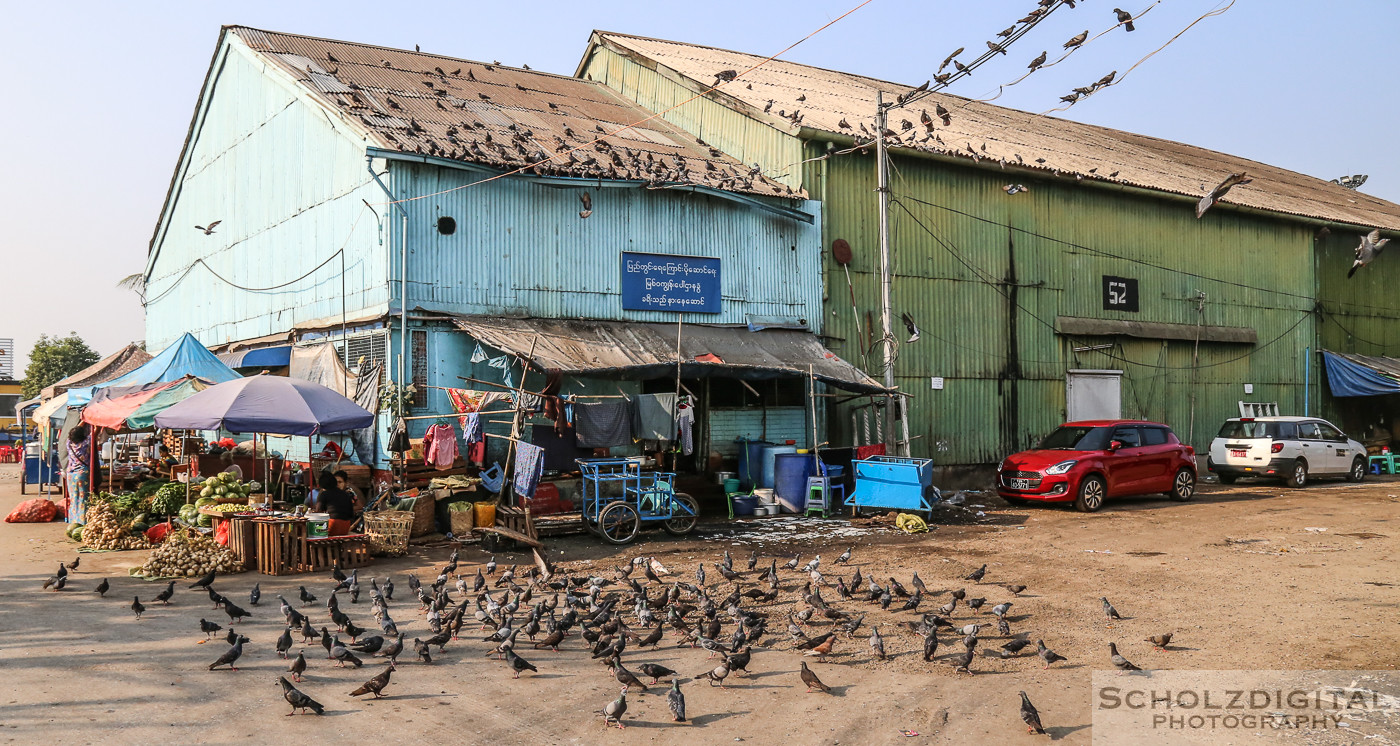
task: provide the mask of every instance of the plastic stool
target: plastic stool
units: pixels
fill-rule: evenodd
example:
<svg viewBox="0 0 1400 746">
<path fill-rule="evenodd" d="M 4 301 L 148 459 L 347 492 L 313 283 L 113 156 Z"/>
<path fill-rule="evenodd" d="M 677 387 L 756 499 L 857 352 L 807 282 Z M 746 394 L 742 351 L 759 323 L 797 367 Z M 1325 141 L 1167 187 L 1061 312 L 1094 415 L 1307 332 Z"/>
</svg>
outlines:
<svg viewBox="0 0 1400 746">
<path fill-rule="evenodd" d="M 809 516 L 815 512 L 822 518 L 827 517 L 828 497 L 831 487 L 829 477 L 807 477 L 807 493 L 804 516 Z"/>
</svg>

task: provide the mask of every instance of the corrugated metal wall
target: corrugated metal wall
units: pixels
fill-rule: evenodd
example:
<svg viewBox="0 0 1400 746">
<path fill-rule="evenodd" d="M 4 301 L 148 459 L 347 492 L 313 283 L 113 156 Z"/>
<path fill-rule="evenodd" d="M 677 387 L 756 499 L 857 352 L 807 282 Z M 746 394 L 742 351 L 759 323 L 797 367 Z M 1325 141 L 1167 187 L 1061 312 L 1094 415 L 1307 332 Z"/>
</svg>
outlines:
<svg viewBox="0 0 1400 746">
<path fill-rule="evenodd" d="M 1323 315 L 1318 324 L 1318 339 L 1314 349 L 1312 381 L 1312 411 L 1330 419 L 1356 437 L 1367 437 L 1372 425 L 1380 425 L 1400 436 L 1400 396 L 1348 398 L 1331 397 L 1319 349 L 1400 358 L 1400 305 L 1395 289 L 1400 286 L 1400 261 L 1396 258 L 1394 242 L 1372 263 L 1357 270 L 1353 277 L 1347 278 L 1360 238 L 1359 233 L 1334 229 L 1330 234 L 1316 240 L 1316 271 L 1319 288 L 1319 307 Z"/>
<path fill-rule="evenodd" d="M 695 193 L 631 188 L 566 188 L 507 178 L 477 187 L 446 191 L 482 179 L 480 173 L 397 161 L 390 166 L 396 195 L 436 195 L 403 204 L 409 209 L 409 307 L 464 314 L 513 314 L 557 318 L 579 318 L 668 322 L 677 319 L 674 312 L 622 310 L 620 293 L 621 251 L 716 257 L 721 259 L 722 314 L 686 314 L 686 322 L 744 324 L 749 314 L 798 317 L 818 328 L 821 304 L 820 227 L 723 199 Z M 438 217 L 454 217 L 458 230 L 445 236 L 437 228 Z M 581 192 L 591 193 L 593 216 L 579 218 Z M 819 202 L 797 202 L 800 209 L 819 215 Z M 397 249 L 392 262 L 397 277 Z"/>
<path fill-rule="evenodd" d="M 582 69 L 583 77 L 601 82 L 652 111 L 666 111 L 663 118 L 746 164 L 758 163 L 767 177 L 782 181 L 795 189 L 802 186 L 801 162 L 803 150 L 800 141 L 766 124 L 754 120 L 707 98 L 697 99 L 679 108 L 671 109 L 695 94 L 658 70 L 647 67 L 602 46 L 594 46 Z"/>
<path fill-rule="evenodd" d="M 275 80 L 235 44 L 218 65 L 202 124 L 196 129 L 186 170 L 176 185 L 168 226 L 158 243 L 149 281 L 146 342 L 157 351 L 188 330 L 208 345 L 282 332 L 303 321 L 340 316 L 342 309 L 341 261 L 337 258 L 299 282 L 270 291 L 250 292 L 217 279 L 210 270 L 247 289 L 280 285 L 309 272 L 345 245 L 345 310 L 352 316 L 388 305 L 387 270 L 378 220 L 361 201 L 384 202 L 384 194 L 370 181 L 362 146 L 334 129 L 322 111 L 301 101 L 290 87 Z M 222 221 L 211 236 L 193 228 L 216 220 Z"/>
<path fill-rule="evenodd" d="M 914 395 L 911 414 L 912 451 L 947 464 L 990 463 L 1035 441 L 1065 417 L 1065 373 L 1070 369 L 1123 369 L 1123 415 L 1165 421 L 1200 448 L 1209 442 L 1221 420 L 1236 413 L 1239 399 L 1278 401 L 1285 410 L 1302 410 L 1303 350 L 1312 340 L 1310 231 L 1302 226 L 1219 211 L 1197 222 L 1190 205 L 988 172 L 929 160 L 896 157 L 893 181 L 894 313 L 909 312 L 923 330 L 920 342 L 899 345 L 896 370 L 899 387 Z M 870 321 L 878 338 L 878 241 L 873 157 L 854 155 L 809 165 L 807 189 L 825 197 L 825 243 L 844 237 L 856 255 L 850 269 L 861 327 Z M 1201 343 L 1194 373 L 1192 342 L 1109 338 L 1065 338 L 1052 330 L 1057 315 L 1256 328 L 1259 345 Z M 862 346 L 869 351 L 869 371 L 878 372 L 880 354 L 855 327 L 845 272 L 828 261 L 826 326 L 833 348 L 849 360 L 859 360 Z M 1130 277 L 1139 281 L 1140 312 L 1103 311 L 1102 276 Z M 1001 188 L 1012 181 L 1031 187 L 1029 192 L 1010 196 Z M 1113 343 L 1109 350 L 1074 352 L 1074 348 Z M 932 376 L 945 378 L 944 390 L 931 390 Z M 1244 395 L 1243 383 L 1254 383 L 1255 394 Z M 908 335 L 896 321 L 896 335 L 901 341 Z"/>
</svg>

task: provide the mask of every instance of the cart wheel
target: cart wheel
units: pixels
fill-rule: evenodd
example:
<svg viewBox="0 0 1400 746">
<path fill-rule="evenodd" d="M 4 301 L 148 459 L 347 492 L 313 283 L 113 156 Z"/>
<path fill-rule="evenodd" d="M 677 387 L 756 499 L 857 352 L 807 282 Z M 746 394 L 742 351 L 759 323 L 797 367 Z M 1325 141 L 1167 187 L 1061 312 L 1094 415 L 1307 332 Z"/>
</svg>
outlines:
<svg viewBox="0 0 1400 746">
<path fill-rule="evenodd" d="M 699 509 L 696 500 L 686 493 L 676 493 L 673 498 L 673 502 L 682 504 L 690 512 L 686 513 L 679 513 L 672 509 L 673 517 L 663 523 L 663 529 L 668 533 L 675 536 L 683 536 L 689 534 L 694 528 L 698 520 Z"/>
<path fill-rule="evenodd" d="M 600 514 L 597 526 L 601 537 L 610 543 L 618 545 L 626 544 L 634 539 L 640 527 L 640 518 L 636 509 L 632 505 L 619 501 L 606 505 Z"/>
</svg>

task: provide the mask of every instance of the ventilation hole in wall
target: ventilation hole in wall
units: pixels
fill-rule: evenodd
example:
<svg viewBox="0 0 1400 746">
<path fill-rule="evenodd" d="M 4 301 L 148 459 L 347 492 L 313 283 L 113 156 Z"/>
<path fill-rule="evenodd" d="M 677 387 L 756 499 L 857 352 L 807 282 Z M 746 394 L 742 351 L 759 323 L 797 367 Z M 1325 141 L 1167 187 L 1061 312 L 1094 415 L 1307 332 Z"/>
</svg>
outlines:
<svg viewBox="0 0 1400 746">
<path fill-rule="evenodd" d="M 443 235 L 450 235 L 454 234 L 457 228 L 457 224 L 454 218 L 447 216 L 442 216 L 437 221 L 437 230 Z"/>
</svg>

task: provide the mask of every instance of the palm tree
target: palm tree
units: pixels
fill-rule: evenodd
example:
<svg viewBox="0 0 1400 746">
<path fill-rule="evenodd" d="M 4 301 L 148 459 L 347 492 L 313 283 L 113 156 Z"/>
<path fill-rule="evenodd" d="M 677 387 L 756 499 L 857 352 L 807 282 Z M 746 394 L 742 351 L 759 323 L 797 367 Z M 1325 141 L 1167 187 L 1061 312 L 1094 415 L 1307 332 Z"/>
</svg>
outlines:
<svg viewBox="0 0 1400 746">
<path fill-rule="evenodd" d="M 136 293 L 141 301 L 142 305 L 145 305 L 147 284 L 144 272 L 132 274 L 123 278 L 115 285 L 121 289 L 126 289 Z"/>
</svg>

